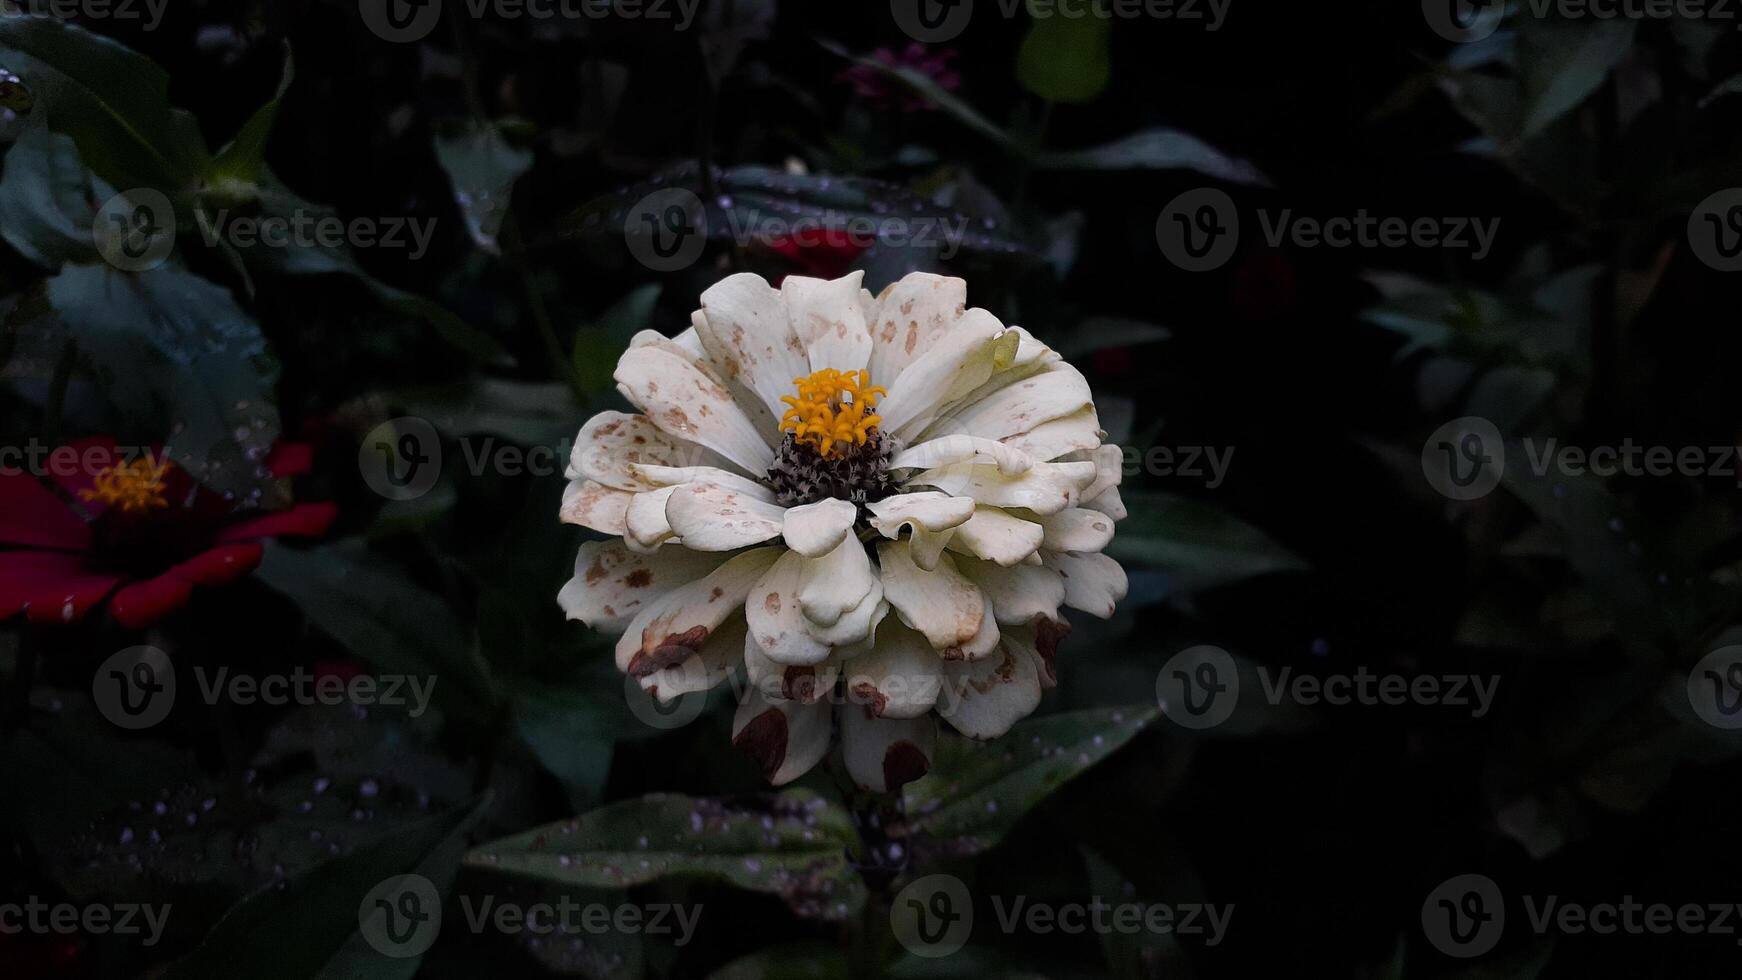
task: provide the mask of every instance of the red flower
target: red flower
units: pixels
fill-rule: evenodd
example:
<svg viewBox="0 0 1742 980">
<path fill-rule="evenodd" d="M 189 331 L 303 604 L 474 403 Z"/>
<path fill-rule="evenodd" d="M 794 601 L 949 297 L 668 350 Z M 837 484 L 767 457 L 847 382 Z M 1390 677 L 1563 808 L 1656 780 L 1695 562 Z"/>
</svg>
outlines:
<svg viewBox="0 0 1742 980">
<path fill-rule="evenodd" d="M 858 96 L 878 106 L 896 108 L 905 113 L 936 108 L 932 102 L 869 65 L 856 64 L 841 72 L 839 78 L 850 84 Z M 961 76 L 948 65 L 957 52 L 953 49 L 947 49 L 935 54 L 918 42 L 911 42 L 899 55 L 888 48 L 878 48 L 869 56 L 874 60 L 898 69 L 910 69 L 928 78 L 943 91 L 955 91 L 961 84 Z"/>
<path fill-rule="evenodd" d="M 223 584 L 242 577 L 257 567 L 264 551 L 260 539 L 283 535 L 320 536 L 338 515 L 331 503 L 301 504 L 277 512 L 238 517 L 232 505 L 170 463 L 147 456 L 127 462 L 112 439 L 101 436 L 62 447 L 46 457 L 48 476 L 61 492 L 57 494 L 34 475 L 15 469 L 0 469 L 0 549 L 0 598 L 0 620 L 22 612 L 34 623 L 75 623 L 107 600 L 110 613 L 122 627 L 146 628 L 188 602 L 195 586 Z M 264 464 L 273 477 L 284 478 L 306 472 L 312 461 L 307 446 L 280 443 Z"/>
<path fill-rule="evenodd" d="M 843 233 L 828 233 L 819 241 L 801 244 L 791 236 L 767 243 L 770 250 L 796 264 L 809 276 L 824 279 L 836 279 L 845 276 L 866 248 L 863 244 L 846 239 Z"/>
</svg>

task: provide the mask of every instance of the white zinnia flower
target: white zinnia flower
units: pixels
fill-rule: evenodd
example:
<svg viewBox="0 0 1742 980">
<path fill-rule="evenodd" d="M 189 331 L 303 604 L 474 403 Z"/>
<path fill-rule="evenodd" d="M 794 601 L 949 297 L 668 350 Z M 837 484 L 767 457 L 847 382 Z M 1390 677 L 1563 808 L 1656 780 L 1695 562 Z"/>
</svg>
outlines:
<svg viewBox="0 0 1742 980">
<path fill-rule="evenodd" d="M 798 778 L 826 754 L 838 710 L 845 764 L 861 787 L 886 792 L 926 772 L 934 751 L 934 711 L 968 737 L 996 738 L 1036 708 L 1043 688 L 1054 685 L 1053 654 L 1066 631 L 1060 605 L 1107 618 L 1128 588 L 1122 567 L 1102 553 L 1125 512 L 1120 499 L 1121 451 L 1105 444 L 1089 387 L 1081 373 L 1022 329 L 966 304 L 963 280 L 915 272 L 873 297 L 856 273 L 833 281 L 791 276 L 776 290 L 755 274 L 732 275 L 706 291 L 690 328 L 671 340 L 649 330 L 635 337 L 614 373 L 620 392 L 644 414 L 600 413 L 582 427 L 572 454 L 561 518 L 621 539 L 584 544 L 559 600 L 570 617 L 621 635 L 616 664 L 662 701 L 711 688 L 743 664 L 748 681 L 734 723 L 734 739 L 777 785 Z"/>
</svg>

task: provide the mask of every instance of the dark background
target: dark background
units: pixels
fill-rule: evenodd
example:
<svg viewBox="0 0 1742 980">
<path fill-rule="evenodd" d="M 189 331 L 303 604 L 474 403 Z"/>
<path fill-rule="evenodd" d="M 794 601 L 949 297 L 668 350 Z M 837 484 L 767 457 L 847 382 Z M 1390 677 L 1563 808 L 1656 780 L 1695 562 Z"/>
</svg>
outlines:
<svg viewBox="0 0 1742 980">
<path fill-rule="evenodd" d="M 951 866 L 983 893 L 1087 896 L 1081 848 L 1092 848 L 1155 900 L 1233 903 L 1233 931 L 1217 948 L 1192 939 L 1123 958 L 1088 937 L 998 937 L 961 975 L 1637 977 L 1733 977 L 1742 957 L 1732 936 L 1530 936 L 1519 894 L 1708 904 L 1742 898 L 1735 834 L 1742 812 L 1736 740 L 1664 705 L 1735 614 L 1736 478 L 1620 479 L 1593 490 L 1627 530 L 1543 508 L 1511 486 L 1470 505 L 1434 495 L 1416 461 L 1427 432 L 1458 414 L 1503 418 L 1502 431 L 1581 444 L 1733 445 L 1738 436 L 1736 278 L 1705 268 L 1686 245 L 1686 214 L 1708 193 L 1738 183 L 1738 98 L 1699 101 L 1739 65 L 1733 30 L 1693 57 L 1665 23 L 1643 23 L 1625 59 L 1547 134 L 1526 137 L 1450 98 L 1443 87 L 1470 73 L 1511 84 L 1553 43 L 1466 72 L 1413 3 L 1289 4 L 1235 0 L 1221 30 L 1140 18 L 1113 27 L 1110 84 L 1093 100 L 1046 109 L 1046 149 L 1088 148 L 1152 126 L 1182 130 L 1262 171 L 1271 186 L 1245 186 L 1186 169 L 1028 171 L 946 111 L 889 107 L 855 93 L 828 41 L 858 55 L 908 45 L 883 4 L 780 3 L 716 84 L 700 52 L 719 35 L 624 21 L 549 27 L 449 15 L 425 44 L 383 43 L 346 3 L 171 3 L 163 26 L 149 33 L 90 22 L 165 66 L 172 103 L 195 113 L 211 146 L 227 142 L 277 85 L 288 42 L 296 72 L 265 157 L 284 185 L 343 214 L 437 218 L 436 242 L 426 258 L 361 251 L 368 273 L 436 300 L 497 339 L 514 366 L 481 365 L 413 321 L 385 313 L 346 277 L 261 277 L 248 307 L 283 365 L 277 400 L 285 431 L 321 445 L 313 493 L 342 504 L 335 538 L 369 535 L 372 550 L 430 589 L 456 570 L 463 584 L 445 593 L 502 675 L 558 676 L 561 656 L 609 656 L 550 603 L 579 535 L 551 520 L 561 479 L 454 474 L 452 509 L 392 534 L 352 462 L 365 419 L 417 413 L 412 392 L 477 392 L 482 378 L 549 383 L 556 375 L 526 295 L 535 291 L 565 346 L 640 283 L 663 287 L 648 326 L 677 333 L 700 291 L 729 268 L 804 271 L 769 252 L 716 241 L 695 268 L 661 276 L 636 264 L 618 236 L 576 216 L 634 200 L 641 181 L 702 157 L 718 168 L 801 159 L 812 175 L 863 176 L 997 218 L 1023 252 L 944 264 L 969 280 L 970 300 L 1059 344 L 1094 315 L 1162 325 L 1170 339 L 1072 354 L 1102 397 L 1131 401 L 1130 446 L 1234 447 L 1225 485 L 1141 472 L 1127 479 L 1133 598 L 1110 624 L 1078 623 L 1043 711 L 1146 702 L 1166 657 L 1197 642 L 1223 646 L 1250 662 L 1314 673 L 1474 674 L 1499 678 L 1499 702 L 1486 718 L 1435 705 L 1257 712 L 1213 733 L 1190 733 L 1164 720 L 1040 807 L 990 856 Z M 1589 306 L 1569 349 L 1533 349 L 1537 318 L 1448 312 L 1449 339 L 1419 347 L 1368 314 L 1385 302 L 1366 274 L 1405 271 L 1450 297 L 1520 298 L 1553 274 L 1590 266 Z M 179 613 L 168 628 L 202 656 L 275 664 L 371 658 L 300 626 L 297 606 L 254 583 Z M 1309 215 L 1500 218 L 1497 246 L 1483 261 L 1442 249 L 1270 248 L 1257 235 L 1259 208 Z M 485 255 L 467 235 L 434 140 L 481 115 L 535 156 L 514 189 L 510 257 Z M 656 791 L 752 793 L 755 778 L 723 751 L 725 718 L 716 712 L 692 731 L 619 742 L 597 789 L 599 803 Z M 801 939 L 844 945 L 842 929 L 796 919 L 774 900 L 701 885 L 711 908 L 696 945 L 648 956 L 655 974 L 703 977 L 736 957 Z M 1014 68 L 1030 21 L 986 13 L 951 43 L 958 96 L 997 124 L 1030 131 L 1043 108 Z M 1420 931 L 1421 901 L 1444 879 L 1486 873 L 1514 898 L 1502 947 L 1473 966 L 1438 954 Z M 510 770 L 489 837 L 515 833 L 574 811 L 524 746 L 483 750 L 503 722 L 488 718 L 439 733 L 440 754 Z M 1207 185 L 1232 193 L 1247 230 L 1234 260 L 1209 274 L 1177 270 L 1156 246 L 1155 219 L 1177 194 Z M 140 976 L 165 963 L 166 952 L 0 937 L 7 975 Z M 1713 588 L 1687 629 L 1661 630 L 1612 587 L 1616 578 L 1655 580 L 1673 565 L 1676 586 Z M 546 975 L 536 956 L 463 936 L 436 947 L 421 975 Z M 274 718 L 244 718 L 226 747 L 200 722 L 179 723 L 163 740 L 210 775 L 257 750 Z M 46 637 L 39 685 L 76 699 L 116 633 Z M 62 880 L 55 849 L 15 834 L 0 863 L 22 895 Z M 1209 513 L 1244 522 L 1303 568 L 1251 577 Z M 41 431 L 44 372 L 26 357 L 10 366 L 13 439 Z M 103 408 L 101 386 L 73 385 L 75 424 L 150 439 L 153 422 Z M 1485 406 L 1475 378 L 1518 367 L 1548 379 L 1536 397 Z M 1062 276 L 1044 262 L 1054 218 L 1079 213 L 1078 256 Z M 1551 140 L 1598 175 L 1586 185 L 1529 158 Z M 610 392 L 551 405 L 541 418 L 572 431 Z M 1431 362 L 1467 367 L 1471 381 L 1432 398 L 1421 378 Z M 217 887 L 186 903 L 208 928 L 229 901 Z M 8 253 L 5 286 L 26 295 L 33 271 Z M 190 253 L 190 268 L 225 283 L 220 257 Z M 201 933 L 183 919 L 168 951 L 186 952 Z M 1193 560 L 1149 545 L 1176 539 L 1203 545 Z M 1182 498 L 1204 512 L 1145 509 Z"/>
</svg>

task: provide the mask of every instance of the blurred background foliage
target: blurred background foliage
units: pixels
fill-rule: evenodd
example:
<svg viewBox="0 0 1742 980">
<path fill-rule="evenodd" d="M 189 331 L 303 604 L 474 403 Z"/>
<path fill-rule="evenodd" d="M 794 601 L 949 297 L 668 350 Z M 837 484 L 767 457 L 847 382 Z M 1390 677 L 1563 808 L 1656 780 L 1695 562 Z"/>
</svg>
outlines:
<svg viewBox="0 0 1742 980">
<path fill-rule="evenodd" d="M 1519 889 L 1587 898 L 1734 899 L 1739 742 L 1688 711 L 1686 671 L 1734 627 L 1741 552 L 1733 476 L 1597 481 L 1509 471 L 1502 491 L 1466 504 L 1440 498 L 1420 476 L 1421 441 L 1448 418 L 1481 415 L 1512 439 L 1552 436 L 1574 445 L 1734 446 L 1741 412 L 1735 278 L 1708 270 L 1686 247 L 1688 211 L 1742 174 L 1742 52 L 1726 22 L 1508 18 L 1484 41 L 1450 46 L 1411 4 L 1233 5 L 1227 23 L 980 16 L 949 45 L 914 52 L 883 5 L 707 1 L 687 31 L 649 20 L 528 21 L 450 14 L 424 43 L 387 44 L 338 0 L 182 2 L 159 25 L 0 18 L 4 155 L 0 186 L 0 340 L 6 444 L 52 444 L 99 432 L 142 446 L 174 439 L 177 462 L 242 509 L 275 505 L 254 464 L 280 438 L 313 444 L 317 462 L 296 496 L 339 502 L 339 525 L 315 546 L 272 545 L 253 579 L 200 597 L 145 637 L 188 665 L 436 674 L 436 710 L 418 719 L 377 709 L 220 710 L 186 699 L 150 734 L 119 733 L 90 706 L 92 669 L 140 636 L 109 622 L 4 629 L 0 895 L 175 903 L 164 944 L 0 936 L 6 976 L 726 976 L 1192 976 L 1518 977 L 1734 975 L 1735 950 L 1717 938 L 1509 936 L 1477 969 L 1439 955 L 1420 935 L 1420 898 L 1450 875 L 1481 870 Z M 839 275 L 855 268 L 873 290 L 915 268 L 966 277 L 972 302 L 1030 329 L 1083 366 L 1118 443 L 1232 450 L 1226 482 L 1136 472 L 1114 553 L 1131 571 L 1132 595 L 1110 622 L 1077 620 L 1043 710 L 996 748 L 957 745 L 905 797 L 908 876 L 949 869 L 979 893 L 1233 903 L 1229 940 L 984 935 L 958 957 L 925 963 L 876 934 L 889 882 L 861 876 L 867 832 L 825 772 L 774 795 L 730 749 L 726 705 L 673 732 L 634 719 L 603 638 L 563 620 L 554 601 L 582 535 L 554 521 L 563 478 L 479 465 L 480 453 L 559 446 L 590 413 L 616 405 L 611 366 L 636 330 L 680 331 L 705 286 L 730 271 Z M 693 944 L 630 937 L 549 942 L 448 931 L 426 957 L 388 961 L 356 941 L 355 898 L 384 876 L 416 870 L 458 893 L 699 902 L 708 910 Z M 1310 710 L 1249 699 L 1217 730 L 1188 733 L 1153 713 L 1155 676 L 1168 656 L 1199 642 L 1232 650 L 1255 691 L 1255 669 L 1499 676 L 1499 703 L 1483 718 L 1429 706 Z M 1252 230 L 1256 210 L 1501 219 L 1495 249 L 1480 261 L 1438 249 L 1305 249 L 1247 234 L 1232 262 L 1208 274 L 1177 270 L 1156 247 L 1155 219 L 1178 193 L 1206 185 L 1229 192 Z M 729 234 L 757 213 L 962 220 L 961 249 L 786 249 Z M 435 221 L 428 250 L 233 247 L 204 234 L 231 217 L 314 214 Z M 429 419 L 442 437 L 447 471 L 428 495 L 389 503 L 366 488 L 355 460 L 365 433 L 402 415 Z M 178 247 L 163 267 L 131 274 L 102 263 L 88 229 L 114 192 L 144 187 L 172 201 Z M 634 261 L 620 230 L 634 201 L 674 186 L 701 198 L 712 240 L 693 266 L 659 274 Z M 640 873 L 607 865 L 650 831 L 685 841 Z M 539 847 L 548 834 L 579 834 L 598 861 L 558 862 Z"/>
</svg>

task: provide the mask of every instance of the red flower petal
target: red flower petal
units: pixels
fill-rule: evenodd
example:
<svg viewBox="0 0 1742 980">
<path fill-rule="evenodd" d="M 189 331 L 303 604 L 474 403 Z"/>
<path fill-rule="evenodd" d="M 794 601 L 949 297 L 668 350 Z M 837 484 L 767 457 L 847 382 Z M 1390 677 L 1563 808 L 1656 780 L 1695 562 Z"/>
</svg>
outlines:
<svg viewBox="0 0 1742 980">
<path fill-rule="evenodd" d="M 30 547 L 81 552 L 90 546 L 89 526 L 75 514 L 67 504 L 31 475 L 17 471 L 0 472 L 0 543 Z"/>
<path fill-rule="evenodd" d="M 282 536 L 299 536 L 316 537 L 324 535 L 339 515 L 336 504 L 324 503 L 299 504 L 283 511 L 243 521 L 224 529 L 218 536 L 217 540 L 225 543 Z"/>
<path fill-rule="evenodd" d="M 224 584 L 245 576 L 259 565 L 264 552 L 263 546 L 257 542 L 244 542 L 218 546 L 174 566 L 169 573 L 177 575 L 195 585 L 207 586 Z"/>
<path fill-rule="evenodd" d="M 110 613 L 118 624 L 130 629 L 142 629 L 151 625 L 187 603 L 192 596 L 193 584 L 172 570 L 151 579 L 128 584 L 118 590 L 110 604 Z"/>
<path fill-rule="evenodd" d="M 310 471 L 313 461 L 313 448 L 309 443 L 281 442 L 274 445 L 265 462 L 266 467 L 273 477 L 281 479 L 303 475 Z"/>
<path fill-rule="evenodd" d="M 46 624 L 72 622 L 81 619 L 104 599 L 122 580 L 119 576 L 90 572 L 83 567 L 83 555 L 32 551 L 0 553 L 0 618 L 8 618 L 22 611 L 34 622 Z"/>
</svg>

